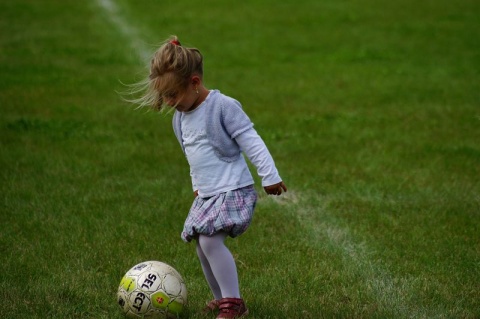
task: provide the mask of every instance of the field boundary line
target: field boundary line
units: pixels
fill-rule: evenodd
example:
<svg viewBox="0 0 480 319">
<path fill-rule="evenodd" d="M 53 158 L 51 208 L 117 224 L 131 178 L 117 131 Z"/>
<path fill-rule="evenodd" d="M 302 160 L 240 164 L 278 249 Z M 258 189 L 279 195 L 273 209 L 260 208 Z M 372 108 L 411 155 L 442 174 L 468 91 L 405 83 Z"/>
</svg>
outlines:
<svg viewBox="0 0 480 319">
<path fill-rule="evenodd" d="M 369 287 L 367 293 L 374 298 L 382 310 L 390 310 L 402 318 L 436 318 L 446 315 L 433 308 L 422 304 L 416 304 L 413 296 L 421 278 L 409 277 L 396 277 L 384 266 L 371 260 L 372 252 L 368 247 L 366 242 L 356 242 L 348 228 L 342 227 L 333 214 L 329 214 L 327 219 L 318 220 L 318 215 L 327 209 L 329 199 L 325 198 L 320 206 L 313 206 L 305 196 L 290 191 L 281 197 L 271 199 L 279 205 L 291 206 L 283 212 L 290 215 L 293 209 L 293 218 L 297 219 L 305 234 L 311 238 L 312 247 L 319 245 L 328 245 L 337 252 L 344 262 L 344 266 L 352 273 L 358 274 L 363 280 L 365 287 Z"/>
<path fill-rule="evenodd" d="M 145 42 L 141 40 L 140 34 L 137 28 L 128 23 L 126 19 L 121 15 L 119 8 L 116 3 L 112 0 L 95 0 L 98 6 L 103 9 L 103 11 L 117 30 L 130 42 L 130 45 L 136 54 L 138 59 L 144 62 L 149 60 L 152 52 L 148 48 Z"/>
</svg>

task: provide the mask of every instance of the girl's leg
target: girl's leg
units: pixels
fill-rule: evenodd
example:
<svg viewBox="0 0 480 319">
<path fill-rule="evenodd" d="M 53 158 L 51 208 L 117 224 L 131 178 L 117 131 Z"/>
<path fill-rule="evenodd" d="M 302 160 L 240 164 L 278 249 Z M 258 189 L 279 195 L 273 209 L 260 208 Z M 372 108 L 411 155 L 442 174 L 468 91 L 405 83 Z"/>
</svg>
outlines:
<svg viewBox="0 0 480 319">
<path fill-rule="evenodd" d="M 224 244 L 227 234 L 223 232 L 210 236 L 200 235 L 198 239 L 197 252 L 199 255 L 205 275 L 215 297 L 218 300 L 222 298 L 240 298 L 240 297 L 237 269 L 233 256 L 229 250 Z M 217 296 L 218 291 L 216 292 L 217 287 L 220 288 L 221 296 Z M 215 280 L 210 281 L 212 278 L 212 274 Z M 208 266 L 206 271 L 204 266 Z"/>
<path fill-rule="evenodd" d="M 203 252 L 200 246 L 199 239 L 197 242 L 196 249 L 204 274 L 208 284 L 214 296 L 215 300 L 220 300 L 222 297 L 221 290 L 212 272 L 209 261 Z"/>
</svg>

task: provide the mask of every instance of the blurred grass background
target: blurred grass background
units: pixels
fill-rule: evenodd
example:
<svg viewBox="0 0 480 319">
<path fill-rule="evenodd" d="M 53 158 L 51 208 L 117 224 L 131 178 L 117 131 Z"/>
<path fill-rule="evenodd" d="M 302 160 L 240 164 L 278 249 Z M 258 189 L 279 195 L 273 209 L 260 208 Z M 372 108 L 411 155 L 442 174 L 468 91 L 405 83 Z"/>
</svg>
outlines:
<svg viewBox="0 0 480 319">
<path fill-rule="evenodd" d="M 121 101 L 117 91 L 147 75 L 148 56 L 168 35 L 177 34 L 183 44 L 200 48 L 205 57 L 205 79 L 207 86 L 239 99 L 267 144 L 290 191 L 281 199 L 261 196 L 252 228 L 242 237 L 228 242 L 238 261 L 242 291 L 253 318 L 472 318 L 480 317 L 479 289 L 480 279 L 479 197 L 480 155 L 480 5 L 475 1 L 325 1 L 245 1 L 237 3 L 209 0 L 204 2 L 107 0 L 78 2 L 17 0 L 0 2 L 0 57 L 1 225 L 0 229 L 2 318 L 122 318 L 114 297 L 121 277 L 131 266 L 143 260 L 157 259 L 171 264 L 182 273 L 188 284 L 190 304 L 185 317 L 196 318 L 209 293 L 192 245 L 183 244 L 178 236 L 192 199 L 188 166 L 171 131 L 171 116 L 135 109 Z"/>
</svg>

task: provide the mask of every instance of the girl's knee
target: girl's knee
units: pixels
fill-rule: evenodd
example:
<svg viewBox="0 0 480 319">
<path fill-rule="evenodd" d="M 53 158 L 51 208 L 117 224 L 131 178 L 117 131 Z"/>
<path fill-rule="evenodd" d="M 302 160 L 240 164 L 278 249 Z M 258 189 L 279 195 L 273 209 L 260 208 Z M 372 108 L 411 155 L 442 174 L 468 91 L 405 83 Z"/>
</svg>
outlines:
<svg viewBox="0 0 480 319">
<path fill-rule="evenodd" d="M 197 248 L 200 248 L 202 253 L 206 255 L 207 256 L 216 251 L 225 247 L 224 241 L 225 241 L 227 234 L 223 232 L 215 234 L 212 236 L 208 236 L 200 235 L 198 239 L 198 244 Z"/>
</svg>

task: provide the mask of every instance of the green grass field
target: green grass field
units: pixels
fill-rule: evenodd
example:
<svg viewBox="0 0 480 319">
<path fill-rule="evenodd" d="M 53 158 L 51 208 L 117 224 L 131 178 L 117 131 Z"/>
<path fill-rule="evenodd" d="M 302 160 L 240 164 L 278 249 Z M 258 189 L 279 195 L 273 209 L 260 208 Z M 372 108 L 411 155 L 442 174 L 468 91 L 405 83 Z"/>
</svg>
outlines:
<svg viewBox="0 0 480 319">
<path fill-rule="evenodd" d="M 254 318 L 480 318 L 480 2 L 472 0 L 400 1 L 291 1 L 251 0 L 236 2 L 209 0 L 204 2 L 109 0 L 62 1 L 56 0 L 0 0 L 0 142 L 1 231 L 0 318 L 123 318 L 116 302 L 116 291 L 122 275 L 137 262 L 154 259 L 170 263 L 186 278 L 190 304 L 184 318 L 200 318 L 199 311 L 210 295 L 192 244 L 184 244 L 179 236 L 192 199 L 188 165 L 171 130 L 171 115 L 136 109 L 122 101 L 117 92 L 126 89 L 121 83 L 132 83 L 146 76 L 148 57 L 162 40 L 175 33 L 185 45 L 200 47 L 205 57 L 205 81 L 208 88 L 217 88 L 241 101 L 270 150 L 290 191 L 283 198 L 260 197 L 252 226 L 246 234 L 227 243 L 237 259 L 242 292 Z"/>
</svg>

